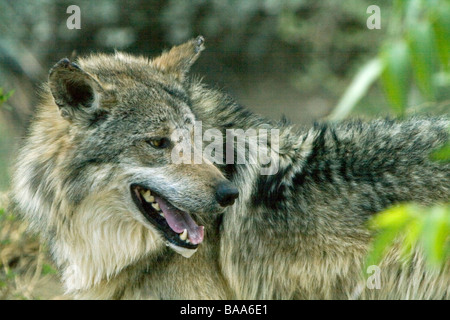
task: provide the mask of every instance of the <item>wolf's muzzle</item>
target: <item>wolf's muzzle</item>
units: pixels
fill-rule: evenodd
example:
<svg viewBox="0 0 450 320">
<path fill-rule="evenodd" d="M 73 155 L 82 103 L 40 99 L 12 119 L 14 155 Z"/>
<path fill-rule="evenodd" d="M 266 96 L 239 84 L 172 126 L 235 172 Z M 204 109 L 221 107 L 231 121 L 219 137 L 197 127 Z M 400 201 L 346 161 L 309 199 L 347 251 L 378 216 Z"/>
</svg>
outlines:
<svg viewBox="0 0 450 320">
<path fill-rule="evenodd" d="M 237 199 L 239 195 L 239 192 L 237 188 L 231 183 L 227 181 L 219 183 L 216 189 L 215 197 L 218 203 L 223 207 L 229 206 L 234 204 L 235 199 Z"/>
</svg>

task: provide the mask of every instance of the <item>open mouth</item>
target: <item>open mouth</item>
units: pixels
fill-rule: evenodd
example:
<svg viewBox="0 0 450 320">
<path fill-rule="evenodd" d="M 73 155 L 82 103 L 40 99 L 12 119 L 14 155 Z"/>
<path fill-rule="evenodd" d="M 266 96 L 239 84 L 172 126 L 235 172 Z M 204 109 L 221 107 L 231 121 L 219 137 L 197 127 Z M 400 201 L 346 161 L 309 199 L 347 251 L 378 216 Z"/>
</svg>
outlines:
<svg viewBox="0 0 450 320">
<path fill-rule="evenodd" d="M 135 203 L 146 219 L 156 227 L 164 236 L 167 240 L 169 246 L 177 252 L 186 257 L 190 257 L 196 250 L 199 244 L 203 241 L 204 233 L 204 226 L 198 226 L 188 213 L 177 208 L 168 201 L 153 191 L 140 185 L 134 184 L 130 186 L 132 198 Z"/>
</svg>

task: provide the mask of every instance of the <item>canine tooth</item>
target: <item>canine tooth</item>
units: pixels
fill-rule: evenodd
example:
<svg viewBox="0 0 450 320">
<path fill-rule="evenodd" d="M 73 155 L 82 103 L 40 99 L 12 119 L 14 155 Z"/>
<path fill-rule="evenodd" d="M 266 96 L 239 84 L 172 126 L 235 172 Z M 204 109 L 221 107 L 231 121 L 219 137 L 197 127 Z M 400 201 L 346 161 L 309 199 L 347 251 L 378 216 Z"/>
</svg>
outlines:
<svg viewBox="0 0 450 320">
<path fill-rule="evenodd" d="M 159 215 L 164 218 L 165 218 L 164 214 L 161 210 L 159 213 Z"/>
<path fill-rule="evenodd" d="M 156 203 L 153 203 L 151 204 L 154 209 L 158 211 L 160 211 L 160 209 L 159 204 L 155 202 Z"/>
<path fill-rule="evenodd" d="M 145 201 L 150 203 L 154 201 L 154 197 L 151 194 L 150 190 L 145 190 L 147 191 L 141 191 L 141 194 L 145 200 Z"/>
<path fill-rule="evenodd" d="M 186 258 L 190 258 L 197 250 L 197 248 L 193 249 L 183 248 L 185 247 L 180 247 L 169 242 L 167 242 L 166 245 L 167 245 L 176 252 Z"/>
<path fill-rule="evenodd" d="M 187 237 L 187 229 L 184 229 L 184 230 L 179 236 L 181 240 L 186 241 Z"/>
</svg>

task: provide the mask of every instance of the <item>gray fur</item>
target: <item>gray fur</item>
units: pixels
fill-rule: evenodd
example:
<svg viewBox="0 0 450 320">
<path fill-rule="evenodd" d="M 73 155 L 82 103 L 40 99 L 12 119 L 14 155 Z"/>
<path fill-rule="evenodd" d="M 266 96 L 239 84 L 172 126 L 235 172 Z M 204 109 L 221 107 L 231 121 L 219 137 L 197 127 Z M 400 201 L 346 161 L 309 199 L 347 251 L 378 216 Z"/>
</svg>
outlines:
<svg viewBox="0 0 450 320">
<path fill-rule="evenodd" d="M 73 63 L 64 60 L 53 68 L 38 114 L 17 160 L 12 193 L 13 206 L 49 244 L 68 293 L 76 298 L 123 299 L 157 298 L 166 299 L 191 299 L 404 298 L 425 298 L 448 299 L 450 283 L 448 264 L 440 271 L 428 271 L 419 248 L 411 265 L 404 265 L 395 249 L 382 262 L 382 289 L 368 290 L 360 271 L 372 236 L 366 226 L 368 218 L 396 203 L 411 201 L 426 204 L 450 201 L 450 165 L 429 161 L 430 152 L 448 141 L 449 120 L 445 118 L 416 118 L 400 121 L 395 120 L 353 121 L 317 124 L 309 129 L 263 118 L 238 105 L 228 96 L 185 76 L 203 48 L 203 39 L 198 38 L 177 47 L 152 60 L 119 53 L 115 55 L 94 55 Z M 275 175 L 259 175 L 261 164 L 227 164 L 214 166 L 207 161 L 201 165 L 176 165 L 171 163 L 168 150 L 153 149 L 145 142 L 152 136 L 168 136 L 176 129 L 192 130 L 194 120 L 203 121 L 203 129 L 217 128 L 226 136 L 226 129 L 275 128 L 280 129 L 279 168 Z M 197 222 L 205 226 L 206 236 L 193 257 L 187 260 L 165 246 L 166 241 L 159 231 L 146 220 L 130 199 L 131 183 L 144 183 L 182 209 L 188 211 Z M 237 186 L 241 195 L 233 206 L 223 209 L 214 200 L 214 185 L 227 179 Z"/>
</svg>

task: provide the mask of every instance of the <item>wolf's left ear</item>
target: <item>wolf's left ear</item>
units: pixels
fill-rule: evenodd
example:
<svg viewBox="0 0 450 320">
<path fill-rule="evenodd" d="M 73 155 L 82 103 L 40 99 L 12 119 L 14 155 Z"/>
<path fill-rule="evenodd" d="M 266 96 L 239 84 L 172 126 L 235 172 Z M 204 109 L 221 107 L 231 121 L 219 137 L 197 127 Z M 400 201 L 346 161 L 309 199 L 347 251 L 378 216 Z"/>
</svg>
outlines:
<svg viewBox="0 0 450 320">
<path fill-rule="evenodd" d="M 164 72 L 173 76 L 180 81 L 183 81 L 192 64 L 196 61 L 200 54 L 204 49 L 204 39 L 202 36 L 198 36 L 198 37 L 189 41 L 185 43 L 174 47 L 169 51 L 164 53 L 158 57 L 152 60 L 152 64 L 159 69 Z"/>
<path fill-rule="evenodd" d="M 102 87 L 98 81 L 88 73 L 83 70 L 76 64 L 66 59 L 62 59 L 51 68 L 49 75 L 49 86 L 57 106 L 59 107 L 62 117 L 70 121 L 78 120 L 91 120 L 94 115 L 98 113 L 99 95 L 103 91 Z"/>
</svg>

